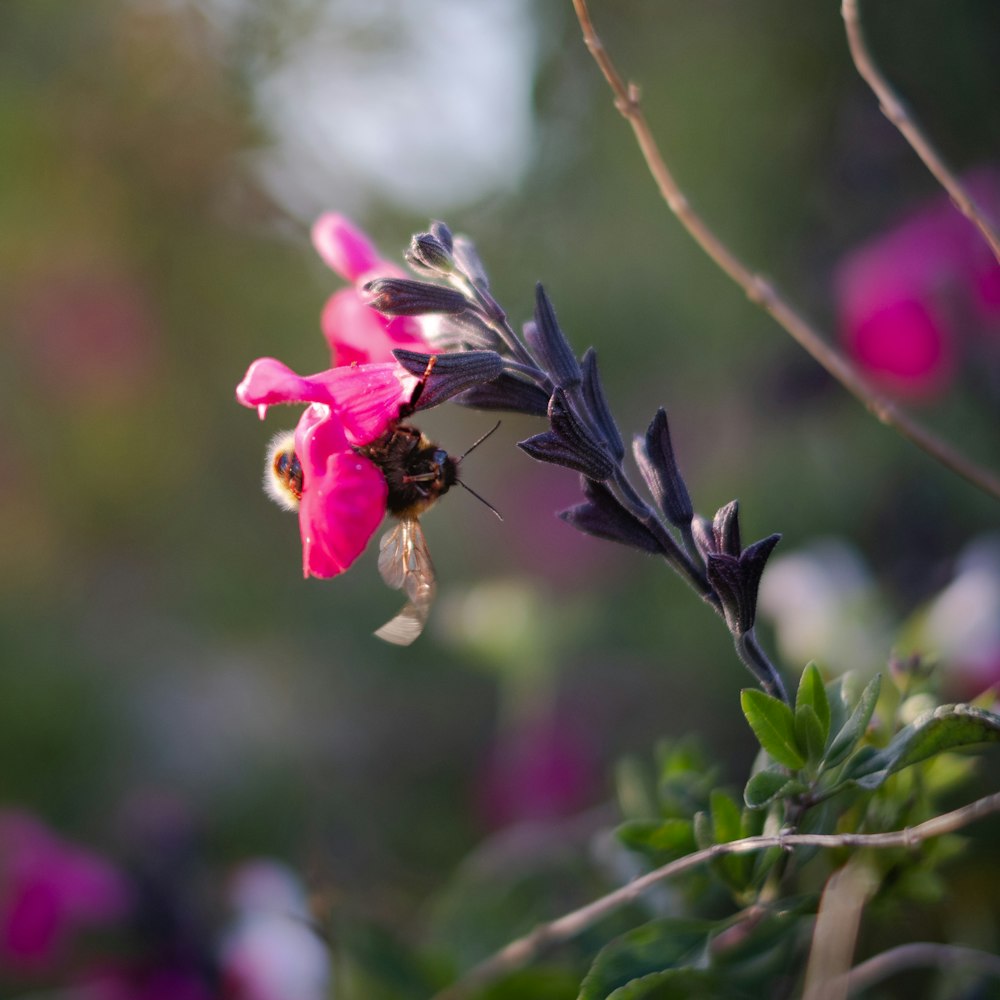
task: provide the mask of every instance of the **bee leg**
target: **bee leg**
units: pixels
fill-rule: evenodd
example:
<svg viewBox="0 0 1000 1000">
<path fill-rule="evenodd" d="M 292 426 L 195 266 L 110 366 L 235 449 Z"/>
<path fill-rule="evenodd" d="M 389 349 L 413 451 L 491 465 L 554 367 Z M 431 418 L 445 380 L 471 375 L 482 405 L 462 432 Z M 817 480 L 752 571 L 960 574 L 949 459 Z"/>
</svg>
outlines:
<svg viewBox="0 0 1000 1000">
<path fill-rule="evenodd" d="M 436 363 L 437 359 L 437 355 L 431 355 L 428 360 L 424 373 L 419 379 L 411 394 L 409 401 L 400 407 L 400 417 L 403 418 L 410 415 L 414 412 L 429 377 Z"/>
</svg>

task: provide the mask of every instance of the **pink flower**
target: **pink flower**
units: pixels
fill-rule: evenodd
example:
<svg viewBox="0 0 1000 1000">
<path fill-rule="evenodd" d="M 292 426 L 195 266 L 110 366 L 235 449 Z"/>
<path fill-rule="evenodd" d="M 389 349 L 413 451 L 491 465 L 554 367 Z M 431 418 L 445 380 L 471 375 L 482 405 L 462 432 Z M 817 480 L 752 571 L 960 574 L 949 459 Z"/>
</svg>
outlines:
<svg viewBox="0 0 1000 1000">
<path fill-rule="evenodd" d="M 87 925 L 106 923 L 123 916 L 130 904 L 130 889 L 118 871 L 100 857 L 61 839 L 34 817 L 26 813 L 8 811 L 0 814 L 0 957 L 5 964 L 22 971 L 44 970 L 56 960 L 74 930 Z"/>
<path fill-rule="evenodd" d="M 237 400 L 244 405 L 257 408 L 262 419 L 270 405 L 282 403 L 308 403 L 294 434 L 294 450 L 302 469 L 302 484 L 298 507 L 303 548 L 303 570 L 305 576 L 332 577 L 346 570 L 360 555 L 385 514 L 388 489 L 383 474 L 375 464 L 354 450 L 380 438 L 400 416 L 401 409 L 411 398 L 419 381 L 396 363 L 356 365 L 332 369 L 310 376 L 299 376 L 273 357 L 255 360 L 237 389 Z"/>
<path fill-rule="evenodd" d="M 865 372 L 888 391 L 910 399 L 929 398 L 945 390 L 952 381 L 965 346 L 959 332 L 997 330 L 1000 317 L 1000 268 L 977 231 L 943 196 L 912 215 L 895 228 L 849 254 L 840 265 L 835 281 L 842 337 L 852 357 Z M 967 178 L 967 187 L 986 210 L 1000 205 L 1000 184 L 996 173 L 985 169 Z"/>
<path fill-rule="evenodd" d="M 167 961 L 160 965 L 112 968 L 91 971 L 75 989 L 64 994 L 67 1000 L 218 1000 L 218 994 L 207 985 L 202 974 L 198 971 L 180 966 L 175 967 Z"/>
<path fill-rule="evenodd" d="M 325 213 L 317 219 L 312 228 L 312 241 L 317 251 L 329 267 L 352 283 L 353 287 L 335 292 L 326 303 L 321 318 L 321 327 L 330 347 L 333 366 L 392 361 L 392 350 L 403 349 L 425 352 L 429 350 L 419 318 L 403 316 L 385 318 L 364 303 L 360 290 L 365 283 L 379 277 L 405 277 L 404 272 L 394 264 L 381 258 L 368 237 L 344 217 L 334 213 Z"/>
<path fill-rule="evenodd" d="M 479 788 L 480 809 L 487 823 L 495 828 L 518 822 L 555 820 L 576 813 L 592 801 L 598 784 L 592 749 L 579 730 L 553 714 L 545 713 L 540 716 L 520 722 L 511 730 L 502 734 L 493 750 Z"/>
</svg>

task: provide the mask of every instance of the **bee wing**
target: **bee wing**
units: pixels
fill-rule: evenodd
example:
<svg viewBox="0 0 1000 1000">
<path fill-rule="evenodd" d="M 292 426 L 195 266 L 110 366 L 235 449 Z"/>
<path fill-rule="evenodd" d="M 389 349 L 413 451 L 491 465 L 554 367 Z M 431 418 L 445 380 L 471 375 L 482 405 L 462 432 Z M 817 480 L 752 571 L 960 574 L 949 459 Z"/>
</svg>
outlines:
<svg viewBox="0 0 1000 1000">
<path fill-rule="evenodd" d="M 408 601 L 398 614 L 374 633 L 378 637 L 396 645 L 409 645 L 420 635 L 425 625 L 436 590 L 434 570 L 424 534 L 416 517 L 404 518 L 381 538 L 378 566 L 381 575 L 388 586 L 405 591 Z"/>
</svg>

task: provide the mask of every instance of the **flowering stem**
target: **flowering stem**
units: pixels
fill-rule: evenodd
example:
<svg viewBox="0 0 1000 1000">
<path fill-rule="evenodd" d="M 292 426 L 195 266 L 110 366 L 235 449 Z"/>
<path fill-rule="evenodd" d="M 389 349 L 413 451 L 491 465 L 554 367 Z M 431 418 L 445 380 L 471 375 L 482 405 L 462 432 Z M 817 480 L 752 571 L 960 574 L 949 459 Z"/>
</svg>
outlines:
<svg viewBox="0 0 1000 1000">
<path fill-rule="evenodd" d="M 861 27 L 858 0 L 843 0 L 841 10 L 851 56 L 858 71 L 877 97 L 883 114 L 898 129 L 934 177 L 946 190 L 955 206 L 977 227 L 996 258 L 1000 262 L 1000 235 L 987 219 L 983 212 L 914 121 L 905 105 L 873 62 Z"/>
<path fill-rule="evenodd" d="M 466 295 L 475 301 L 482 311 L 483 318 L 487 325 L 498 334 L 516 361 L 537 371 L 531 356 L 511 326 L 504 310 L 491 294 L 467 279 L 462 275 L 458 275 L 459 279 Z"/>
<path fill-rule="evenodd" d="M 871 388 L 843 355 L 830 346 L 825 337 L 790 305 L 771 282 L 762 275 L 752 271 L 738 258 L 693 209 L 666 164 L 642 110 L 637 87 L 624 82 L 595 31 L 585 0 L 572 0 L 583 33 L 584 41 L 614 94 L 616 107 L 631 126 L 650 173 L 668 206 L 695 241 L 722 270 L 743 290 L 749 299 L 767 312 L 833 377 L 863 404 L 878 421 L 891 427 L 941 464 L 996 499 L 1000 499 L 1000 477 L 978 465 Z"/>
<path fill-rule="evenodd" d="M 719 600 L 704 574 L 681 548 L 659 518 L 642 499 L 628 479 L 620 465 L 615 471 L 614 482 L 620 493 L 622 499 L 634 515 L 652 532 L 663 548 L 665 558 L 671 567 L 708 603 L 721 612 Z"/>
<path fill-rule="evenodd" d="M 734 644 L 741 660 L 758 680 L 765 692 L 789 704 L 789 699 L 779 672 L 769 659 L 757 640 L 753 627 L 747 631 L 734 637 Z"/>
</svg>

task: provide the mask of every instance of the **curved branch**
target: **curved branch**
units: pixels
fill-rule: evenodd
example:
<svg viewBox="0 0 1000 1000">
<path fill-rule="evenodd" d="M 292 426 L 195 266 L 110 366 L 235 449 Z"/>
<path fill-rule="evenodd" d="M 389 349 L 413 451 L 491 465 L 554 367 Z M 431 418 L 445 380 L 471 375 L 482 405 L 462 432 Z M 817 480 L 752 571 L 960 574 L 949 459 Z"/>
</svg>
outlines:
<svg viewBox="0 0 1000 1000">
<path fill-rule="evenodd" d="M 527 935 L 512 942 L 476 966 L 458 981 L 438 994 L 433 1000 L 460 1000 L 471 995 L 473 990 L 529 963 L 545 951 L 576 936 L 604 917 L 636 899 L 653 886 L 724 855 L 752 853 L 776 847 L 785 850 L 808 846 L 826 848 L 913 848 L 926 840 L 956 831 L 986 816 L 1000 811 L 1000 791 L 907 829 L 873 834 L 786 834 L 752 837 L 716 845 L 693 853 L 645 874 L 614 891 L 549 923 L 540 925 Z"/>
<path fill-rule="evenodd" d="M 905 105 L 873 62 L 865 41 L 860 21 L 858 0 L 842 0 L 841 12 L 844 21 L 849 49 L 856 68 L 878 99 L 882 112 L 904 137 L 934 177 L 946 190 L 957 208 L 977 227 L 998 261 L 1000 261 L 1000 235 L 987 219 L 983 212 L 914 121 Z"/>
<path fill-rule="evenodd" d="M 743 290 L 749 299 L 767 312 L 834 378 L 863 404 L 876 419 L 895 430 L 937 461 L 994 498 L 1000 499 L 1000 477 L 981 467 L 870 387 L 844 356 L 834 349 L 811 323 L 798 313 L 767 278 L 751 270 L 738 258 L 693 209 L 666 164 L 645 118 L 636 86 L 625 84 L 596 33 L 585 0 L 572 0 L 586 45 L 614 94 L 616 107 L 632 128 L 649 170 L 662 196 L 673 213 L 706 254 Z"/>
<path fill-rule="evenodd" d="M 880 953 L 854 967 L 846 976 L 847 994 L 856 994 L 900 972 L 914 968 L 932 966 L 937 967 L 962 966 L 981 974 L 1000 979 L 1000 956 L 972 948 L 932 942 L 913 942 Z"/>
</svg>

